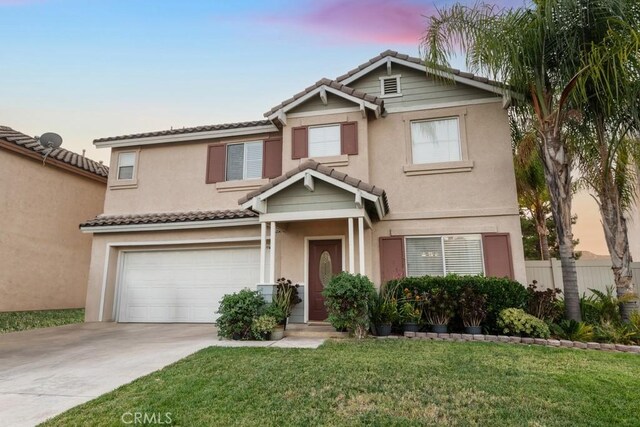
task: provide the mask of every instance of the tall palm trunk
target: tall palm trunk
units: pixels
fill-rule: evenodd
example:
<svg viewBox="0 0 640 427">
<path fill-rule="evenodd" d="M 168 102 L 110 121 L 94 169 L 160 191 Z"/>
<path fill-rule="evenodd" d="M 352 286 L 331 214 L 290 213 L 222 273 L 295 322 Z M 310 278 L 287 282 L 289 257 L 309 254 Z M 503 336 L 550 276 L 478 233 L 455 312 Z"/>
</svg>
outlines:
<svg viewBox="0 0 640 427">
<path fill-rule="evenodd" d="M 548 231 L 546 223 L 546 213 L 544 207 L 540 206 L 536 206 L 535 211 L 533 215 L 537 233 L 540 251 L 541 260 L 550 260 L 550 254 L 548 240 Z"/>
<path fill-rule="evenodd" d="M 566 318 L 581 322 L 581 317 L 575 260 L 573 254 L 573 239 L 571 215 L 572 193 L 572 182 L 569 159 L 561 140 L 559 130 L 552 126 L 547 126 L 542 131 L 543 142 L 542 159 L 545 169 L 545 178 L 549 189 L 552 215 L 555 220 L 563 280 L 563 284 Z"/>
<path fill-rule="evenodd" d="M 603 188 L 599 195 L 599 206 L 605 238 L 611 258 L 617 297 L 623 300 L 633 293 L 633 280 L 631 266 L 632 259 L 629 247 L 627 222 L 619 194 L 609 167 L 609 172 L 603 181 Z M 624 301 L 621 305 L 622 320 L 627 321 L 635 305 Z"/>
</svg>

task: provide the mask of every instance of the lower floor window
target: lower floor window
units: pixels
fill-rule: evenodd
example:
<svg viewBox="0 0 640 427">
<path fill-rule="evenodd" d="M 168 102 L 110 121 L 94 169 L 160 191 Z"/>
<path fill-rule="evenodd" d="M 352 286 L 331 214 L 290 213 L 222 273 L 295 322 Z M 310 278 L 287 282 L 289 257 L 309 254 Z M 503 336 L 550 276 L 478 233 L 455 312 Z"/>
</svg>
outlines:
<svg viewBox="0 0 640 427">
<path fill-rule="evenodd" d="M 480 235 L 450 235 L 446 236 L 414 237 L 406 237 L 406 244 L 407 276 L 442 276 L 448 274 L 475 275 L 484 273 L 482 246 L 482 240 Z"/>
</svg>

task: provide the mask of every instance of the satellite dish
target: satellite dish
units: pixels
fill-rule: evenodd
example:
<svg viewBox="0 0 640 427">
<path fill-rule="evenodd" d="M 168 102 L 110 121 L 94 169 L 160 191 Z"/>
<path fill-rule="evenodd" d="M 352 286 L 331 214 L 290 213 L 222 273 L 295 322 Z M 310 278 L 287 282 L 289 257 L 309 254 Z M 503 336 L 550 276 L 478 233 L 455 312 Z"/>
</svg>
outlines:
<svg viewBox="0 0 640 427">
<path fill-rule="evenodd" d="M 63 141 L 61 136 L 55 133 L 51 132 L 47 132 L 42 135 L 37 139 L 41 146 L 46 149 L 50 148 L 53 149 L 60 147 Z"/>
<path fill-rule="evenodd" d="M 44 165 L 47 157 L 53 150 L 61 146 L 63 141 L 61 136 L 56 133 L 51 132 L 47 132 L 40 136 L 35 138 L 39 143 L 45 150 L 44 151 L 43 165 Z"/>
</svg>

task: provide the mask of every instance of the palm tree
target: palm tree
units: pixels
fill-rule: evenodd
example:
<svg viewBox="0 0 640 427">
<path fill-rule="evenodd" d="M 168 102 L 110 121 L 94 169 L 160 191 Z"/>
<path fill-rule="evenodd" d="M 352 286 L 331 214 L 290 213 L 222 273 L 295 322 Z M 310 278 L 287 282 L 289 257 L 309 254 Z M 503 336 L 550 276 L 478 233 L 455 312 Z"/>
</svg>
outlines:
<svg viewBox="0 0 640 427">
<path fill-rule="evenodd" d="M 511 119 L 512 149 L 517 192 L 519 205 L 524 214 L 532 219 L 537 233 L 541 260 L 550 260 L 550 255 L 548 237 L 547 219 L 550 213 L 549 202 L 549 196 L 544 175 L 544 167 L 537 150 L 537 141 L 538 135 L 531 129 L 529 120 L 520 120 L 512 114 Z"/>
<path fill-rule="evenodd" d="M 463 50 L 469 70 L 506 82 L 505 95 L 516 97 L 515 108 L 533 108 L 539 140 L 538 147 L 550 196 L 551 210 L 556 225 L 563 278 L 566 313 L 567 318 L 579 321 L 581 317 L 575 263 L 572 248 L 573 237 L 571 220 L 572 186 L 572 161 L 566 141 L 562 135 L 565 122 L 572 116 L 569 101 L 574 100 L 578 105 L 589 98 L 586 87 L 587 77 L 596 86 L 592 88 L 596 96 L 615 99 L 617 84 L 629 79 L 628 58 L 640 50 L 640 33 L 637 26 L 630 24 L 638 14 L 638 5 L 628 0 L 534 0 L 534 8 L 499 9 L 492 5 L 480 4 L 471 7 L 456 4 L 431 17 L 421 45 L 427 65 L 439 69 L 441 77 L 446 78 L 450 60 L 459 49 Z M 618 70 L 614 75 L 602 73 L 605 68 Z"/>
<path fill-rule="evenodd" d="M 591 105 L 585 109 L 586 116 L 592 118 L 578 128 L 580 145 L 578 162 L 581 173 L 581 183 L 592 192 L 600 211 L 605 238 L 611 259 L 618 300 L 629 301 L 634 292 L 631 265 L 632 259 L 629 246 L 627 217 L 636 200 L 637 184 L 637 166 L 640 159 L 640 144 L 637 139 L 631 138 L 629 133 L 638 126 L 637 119 L 628 115 L 628 110 L 624 110 L 625 102 L 620 102 L 621 111 L 615 117 L 606 117 Z M 628 320 L 634 304 L 621 304 L 621 312 L 623 320 Z"/>
</svg>

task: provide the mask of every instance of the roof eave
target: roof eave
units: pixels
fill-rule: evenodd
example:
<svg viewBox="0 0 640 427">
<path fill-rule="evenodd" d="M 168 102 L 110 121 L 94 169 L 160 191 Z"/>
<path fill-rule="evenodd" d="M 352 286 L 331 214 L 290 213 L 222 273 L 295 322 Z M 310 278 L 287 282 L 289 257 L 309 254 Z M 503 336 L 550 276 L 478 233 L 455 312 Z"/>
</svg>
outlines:
<svg viewBox="0 0 640 427">
<path fill-rule="evenodd" d="M 144 137 L 128 138 L 106 140 L 94 140 L 93 144 L 98 148 L 113 148 L 134 146 L 162 144 L 202 140 L 205 139 L 210 139 L 231 137 L 260 134 L 264 133 L 277 132 L 278 128 L 273 124 L 238 128 L 226 129 L 218 130 L 166 135 Z"/>
</svg>

